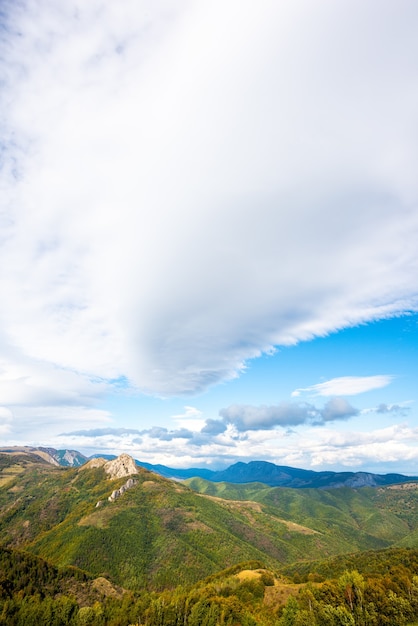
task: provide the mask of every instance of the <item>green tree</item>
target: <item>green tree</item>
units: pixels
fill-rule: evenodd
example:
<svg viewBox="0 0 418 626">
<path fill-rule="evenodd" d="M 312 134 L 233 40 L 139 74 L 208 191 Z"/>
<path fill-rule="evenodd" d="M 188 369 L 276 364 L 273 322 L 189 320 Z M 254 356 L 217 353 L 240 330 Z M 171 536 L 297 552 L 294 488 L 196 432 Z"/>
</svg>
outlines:
<svg viewBox="0 0 418 626">
<path fill-rule="evenodd" d="M 357 570 L 348 571 L 346 570 L 338 580 L 338 584 L 341 590 L 343 591 L 345 600 L 350 609 L 351 613 L 357 612 L 362 612 L 365 583 L 363 576 Z"/>
<path fill-rule="evenodd" d="M 284 608 L 281 616 L 279 622 L 279 626 L 294 626 L 295 622 L 296 616 L 299 610 L 299 605 L 296 599 L 292 596 L 290 596 Z"/>
<path fill-rule="evenodd" d="M 86 607 L 80 607 L 77 618 L 79 626 L 91 626 L 95 624 L 96 617 L 96 613 L 93 607 L 86 606 Z"/>
</svg>

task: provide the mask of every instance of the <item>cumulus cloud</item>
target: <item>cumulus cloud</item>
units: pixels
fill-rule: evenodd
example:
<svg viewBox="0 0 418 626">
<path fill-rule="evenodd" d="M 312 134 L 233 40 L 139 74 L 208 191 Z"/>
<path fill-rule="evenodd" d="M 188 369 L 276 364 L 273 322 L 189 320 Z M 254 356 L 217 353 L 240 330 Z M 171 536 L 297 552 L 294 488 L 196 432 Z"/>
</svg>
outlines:
<svg viewBox="0 0 418 626">
<path fill-rule="evenodd" d="M 402 9 L 387 0 L 377 3 L 372 0 L 270 2 L 257 5 L 246 0 L 203 3 L 78 1 L 5 2 L 1 57 L 3 132 L 2 234 L 0 290 L 3 304 L 0 319 L 5 339 L 33 363 L 79 376 L 74 388 L 84 388 L 87 380 L 125 378 L 141 390 L 161 395 L 194 393 L 240 374 L 247 361 L 278 345 L 288 345 L 358 323 L 418 308 L 417 285 L 418 196 L 416 124 L 418 71 L 417 2 L 402 0 Z M 308 410 L 298 407 L 286 417 L 279 409 L 245 413 L 240 424 L 302 423 Z M 35 385 L 20 375 L 15 397 L 21 389 L 39 403 Z M 346 395 L 334 388 L 315 386 L 309 390 L 320 395 Z M 6 368 L 13 368 L 15 357 L 11 354 Z"/>
<path fill-rule="evenodd" d="M 320 412 L 321 417 L 323 422 L 326 422 L 338 420 L 345 420 L 358 414 L 359 410 L 350 405 L 344 398 L 339 397 L 335 397 L 328 401 Z"/>
<path fill-rule="evenodd" d="M 387 386 L 392 382 L 394 376 L 390 375 L 375 375 L 371 376 L 348 376 L 335 378 L 328 381 L 310 386 L 306 388 L 299 388 L 292 392 L 292 397 L 297 397 L 303 392 L 321 396 L 350 395 L 355 395 Z"/>
<path fill-rule="evenodd" d="M 187 429 L 170 430 L 163 428 L 154 427 L 154 428 L 142 432 L 141 434 L 148 434 L 148 436 L 154 439 L 158 439 L 162 441 L 171 441 L 175 439 L 189 439 L 193 438 L 194 433 Z"/>
<path fill-rule="evenodd" d="M 318 424 L 338 420 L 345 420 L 358 414 L 359 410 L 351 406 L 344 398 L 336 397 L 328 401 L 323 408 L 318 408 L 311 404 L 303 403 L 282 403 L 278 405 L 270 406 L 232 405 L 226 408 L 221 409 L 219 413 L 225 423 L 233 424 L 240 432 L 251 430 L 268 430 L 277 427 L 291 427 L 311 422 Z"/>
<path fill-rule="evenodd" d="M 317 414 L 316 410 L 312 406 L 305 404 L 299 404 L 284 403 L 274 406 L 232 405 L 226 408 L 221 409 L 219 413 L 226 423 L 233 423 L 239 431 L 267 429 L 271 429 L 277 426 L 296 426 L 304 423 L 310 418 Z"/>
<path fill-rule="evenodd" d="M 201 430 L 201 433 L 213 435 L 217 435 L 223 433 L 227 428 L 226 424 L 219 420 L 213 419 L 207 419 L 205 425 Z"/>
<path fill-rule="evenodd" d="M 385 414 L 392 414 L 397 415 L 404 416 L 411 410 L 410 406 L 395 404 L 391 404 L 381 403 L 375 409 L 376 413 Z"/>
<path fill-rule="evenodd" d="M 374 430 L 367 432 L 355 432 L 339 433 L 324 430 L 316 440 L 314 446 L 309 446 L 309 442 L 307 437 L 300 441 L 301 447 L 305 449 L 306 458 L 310 458 L 311 467 L 328 466 L 364 467 L 369 471 L 379 471 L 379 466 L 385 468 L 385 473 L 392 464 L 396 472 L 405 471 L 413 474 L 413 468 L 418 460 L 418 429 L 409 427 L 405 424 L 396 424 L 387 428 Z"/>
</svg>

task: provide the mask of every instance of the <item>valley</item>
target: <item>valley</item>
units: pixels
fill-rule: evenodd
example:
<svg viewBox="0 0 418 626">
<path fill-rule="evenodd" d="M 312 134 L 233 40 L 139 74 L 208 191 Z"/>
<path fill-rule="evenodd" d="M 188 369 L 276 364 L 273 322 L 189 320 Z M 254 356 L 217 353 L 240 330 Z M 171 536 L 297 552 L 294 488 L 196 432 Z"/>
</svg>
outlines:
<svg viewBox="0 0 418 626">
<path fill-rule="evenodd" d="M 326 581 L 337 579 L 347 572 L 361 572 L 360 576 L 381 577 L 392 568 L 400 570 L 411 600 L 414 576 L 418 576 L 418 484 L 414 482 L 378 487 L 318 489 L 273 487 L 260 483 L 233 484 L 210 481 L 197 477 L 181 481 L 169 479 L 137 465 L 127 454 L 113 460 L 93 459 L 78 467 L 64 467 L 48 462 L 40 456 L 21 452 L 0 454 L 0 536 L 4 562 L 19 558 L 39 566 L 52 568 L 49 578 L 76 577 L 62 587 L 52 585 L 51 597 L 66 596 L 70 588 L 75 613 L 85 606 L 130 602 L 138 608 L 139 597 L 166 598 L 197 596 L 218 597 L 211 610 L 219 616 L 220 592 L 226 585 L 248 617 L 239 622 L 229 621 L 212 623 L 271 624 L 273 615 L 278 624 L 295 622 L 283 622 L 287 604 L 299 601 L 310 585 L 315 584 L 318 598 Z M 22 586 L 22 575 L 12 584 L 13 576 L 4 569 L 1 598 L 14 597 Z M 146 624 L 177 624 L 173 621 L 157 622 L 154 615 Z M 254 606 L 264 617 L 254 618 Z M 36 593 L 36 583 L 33 579 L 31 589 Z"/>
</svg>

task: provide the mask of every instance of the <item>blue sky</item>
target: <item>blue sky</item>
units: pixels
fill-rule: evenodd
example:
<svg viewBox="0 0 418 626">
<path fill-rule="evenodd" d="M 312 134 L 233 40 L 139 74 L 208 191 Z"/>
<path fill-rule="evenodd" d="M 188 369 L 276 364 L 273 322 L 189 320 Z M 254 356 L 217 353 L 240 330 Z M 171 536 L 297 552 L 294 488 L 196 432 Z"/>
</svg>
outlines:
<svg viewBox="0 0 418 626">
<path fill-rule="evenodd" d="M 141 460 L 169 465 L 223 467 L 237 460 L 261 459 L 307 468 L 418 472 L 418 418 L 416 402 L 418 297 L 418 117 L 418 6 L 411 0 L 395 4 L 385 0 L 262 2 L 209 3 L 124 0 L 120 3 L 71 1 L 60 7 L 48 0 L 3 2 L 1 22 L 2 122 L 0 241 L 0 436 L 4 445 L 34 444 L 76 448 L 87 453 L 128 451 Z"/>
</svg>

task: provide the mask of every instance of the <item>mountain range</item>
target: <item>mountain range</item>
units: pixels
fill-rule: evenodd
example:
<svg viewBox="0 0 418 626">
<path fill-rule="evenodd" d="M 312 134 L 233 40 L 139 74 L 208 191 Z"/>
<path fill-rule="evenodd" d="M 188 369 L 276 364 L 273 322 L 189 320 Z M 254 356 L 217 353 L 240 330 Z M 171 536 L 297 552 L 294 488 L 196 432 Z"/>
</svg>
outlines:
<svg viewBox="0 0 418 626">
<path fill-rule="evenodd" d="M 236 483 L 216 482 L 197 477 L 181 481 L 172 480 L 139 466 L 127 454 L 112 460 L 94 457 L 79 467 L 61 467 L 30 451 L 0 453 L 0 534 L 4 548 L 24 549 L 49 561 L 57 566 L 75 566 L 127 588 L 137 589 L 143 586 L 162 589 L 175 583 L 191 583 L 241 561 L 256 560 L 275 570 L 293 562 L 318 559 L 346 553 L 389 548 L 418 547 L 418 482 L 407 482 L 378 487 L 318 489 L 310 488 L 298 489 L 270 486 L 260 483 Z"/>
<path fill-rule="evenodd" d="M 87 459 L 76 452 L 49 448 L 11 448 L 0 452 L 0 626 L 30 625 L 75 626 L 82 624 L 125 626 L 139 623 L 151 626 L 183 624 L 187 626 L 233 624 L 244 626 L 265 626 L 289 624 L 366 624 L 403 626 L 418 614 L 418 481 L 405 478 L 393 484 L 356 487 L 335 485 L 338 474 L 329 476 L 261 463 L 238 463 L 208 479 L 198 476 L 169 478 L 141 466 L 129 456 Z M 350 590 L 347 584 L 360 582 L 360 614 L 340 590 Z M 245 482 L 248 477 L 260 476 L 266 480 L 292 480 L 299 488 L 274 486 L 261 482 Z M 232 475 L 236 483 L 211 480 L 215 476 Z M 309 487 L 306 482 L 321 479 L 319 488 Z M 171 470 L 159 465 L 160 472 Z"/>
<path fill-rule="evenodd" d="M 234 464 L 222 471 L 215 471 L 195 468 L 187 469 L 175 469 L 160 465 L 154 465 L 137 461 L 137 464 L 168 478 L 183 479 L 198 477 L 215 482 L 244 483 L 259 482 L 271 486 L 279 486 L 293 488 L 337 488 L 345 486 L 354 488 L 367 486 L 372 487 L 409 482 L 418 480 L 418 477 L 412 477 L 394 473 L 382 475 L 365 472 L 347 472 L 317 471 L 293 468 L 286 466 L 279 466 L 269 462 L 261 461 L 252 461 L 247 463 L 239 462 Z"/>
<path fill-rule="evenodd" d="M 137 465 L 167 478 L 182 480 L 197 477 L 214 482 L 226 482 L 238 484 L 257 482 L 270 486 L 280 486 L 298 489 L 305 488 L 333 489 L 345 486 L 355 488 L 368 486 L 373 487 L 417 481 L 418 477 L 413 477 L 395 473 L 381 475 L 368 472 L 346 472 L 316 471 L 276 465 L 272 463 L 263 461 L 238 462 L 223 470 L 216 471 L 205 468 L 173 468 L 159 464 L 153 464 L 136 460 Z M 110 460 L 116 458 L 116 455 L 94 455 L 89 458 L 77 451 L 65 449 L 59 450 L 49 447 L 37 447 L 24 446 L 18 447 L 0 448 L 0 453 L 9 453 L 18 452 L 37 456 L 54 465 L 68 467 L 78 467 L 86 463 L 90 458 L 101 457 Z"/>
</svg>

